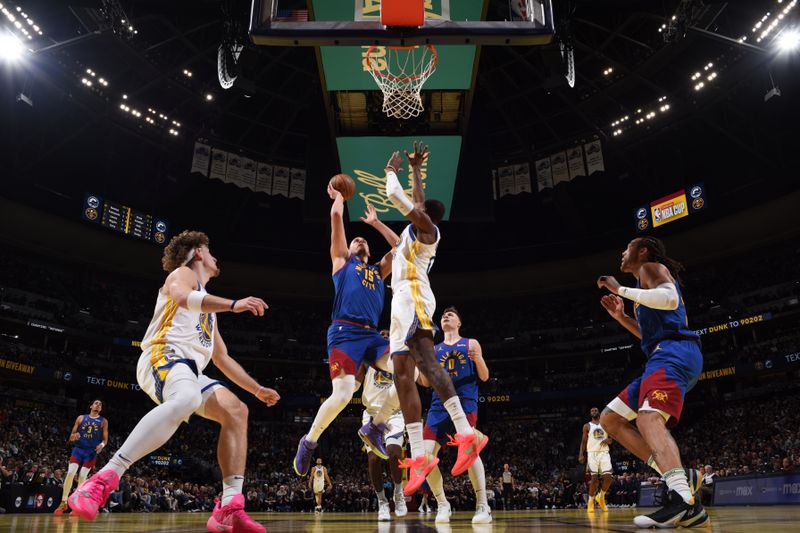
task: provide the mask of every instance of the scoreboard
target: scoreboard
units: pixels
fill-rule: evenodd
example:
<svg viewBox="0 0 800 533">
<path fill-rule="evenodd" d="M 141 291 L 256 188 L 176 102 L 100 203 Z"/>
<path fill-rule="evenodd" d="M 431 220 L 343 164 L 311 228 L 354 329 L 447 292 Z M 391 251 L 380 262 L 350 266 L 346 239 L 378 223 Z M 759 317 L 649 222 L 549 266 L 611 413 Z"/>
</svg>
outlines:
<svg viewBox="0 0 800 533">
<path fill-rule="evenodd" d="M 162 245 L 167 241 L 168 223 L 148 213 L 142 212 L 120 203 L 106 199 L 94 194 L 86 194 L 83 205 L 81 216 L 86 221 L 98 224 L 111 230 Z"/>
</svg>

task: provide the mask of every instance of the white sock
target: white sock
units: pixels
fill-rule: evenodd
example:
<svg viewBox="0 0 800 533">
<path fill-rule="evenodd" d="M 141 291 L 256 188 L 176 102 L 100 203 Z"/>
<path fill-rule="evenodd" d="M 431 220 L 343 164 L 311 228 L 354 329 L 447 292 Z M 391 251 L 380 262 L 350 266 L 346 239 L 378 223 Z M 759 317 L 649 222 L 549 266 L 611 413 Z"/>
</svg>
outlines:
<svg viewBox="0 0 800 533">
<path fill-rule="evenodd" d="M 406 424 L 406 428 L 409 438 L 411 453 L 411 457 L 414 458 L 421 456 L 425 454 L 425 449 L 423 441 L 423 424 L 419 421 L 414 423 Z"/>
<path fill-rule="evenodd" d="M 659 475 L 663 476 L 663 472 L 660 469 L 655 461 L 654 457 L 652 455 L 648 458 L 647 463 L 647 465 L 654 469 Z"/>
<path fill-rule="evenodd" d="M 317 442 L 325 430 L 336 418 L 352 399 L 355 381 L 355 376 L 351 375 L 345 375 L 332 379 L 332 393 L 320 407 L 309 431 L 305 439 L 310 442 Z"/>
<path fill-rule="evenodd" d="M 437 502 L 440 507 L 443 506 L 449 505 L 448 501 L 447 501 L 443 486 L 443 478 L 440 470 L 437 465 L 430 473 L 426 479 Z"/>
<path fill-rule="evenodd" d="M 403 492 L 403 488 L 402 483 L 395 483 L 394 486 L 394 496 L 397 497 L 405 497 Z"/>
<path fill-rule="evenodd" d="M 136 461 L 164 445 L 172 436 L 183 421 L 199 408 L 202 403 L 202 396 L 197 378 L 187 365 L 177 364 L 170 369 L 164 388 L 164 402 L 153 409 L 144 416 L 129 435 L 124 443 L 101 471 L 113 470 L 120 476 Z"/>
<path fill-rule="evenodd" d="M 444 406 L 447 410 L 454 424 L 457 433 L 462 434 L 471 434 L 475 431 L 470 426 L 462 407 L 458 396 L 453 396 L 444 402 Z"/>
<path fill-rule="evenodd" d="M 376 495 L 379 502 L 388 504 L 388 498 L 387 500 L 384 490 L 379 490 L 381 491 L 376 491 Z"/>
<path fill-rule="evenodd" d="M 244 480 L 245 479 L 243 475 L 232 475 L 223 478 L 223 492 L 221 502 L 221 507 L 228 505 L 235 496 L 242 493 L 242 489 Z"/>
<path fill-rule="evenodd" d="M 475 491 L 477 505 L 484 505 L 488 506 L 486 491 L 486 482 L 484 466 L 480 457 L 479 457 L 468 470 L 469 477 Z"/>
<path fill-rule="evenodd" d="M 69 463 L 67 474 L 64 481 L 62 496 L 62 501 L 66 501 L 68 498 L 77 472 L 79 467 L 78 463 Z"/>
<path fill-rule="evenodd" d="M 667 472 L 664 476 L 666 482 L 669 489 L 677 492 L 683 499 L 687 503 L 691 503 L 692 499 L 692 495 L 685 472 L 683 468 L 676 468 Z"/>
</svg>

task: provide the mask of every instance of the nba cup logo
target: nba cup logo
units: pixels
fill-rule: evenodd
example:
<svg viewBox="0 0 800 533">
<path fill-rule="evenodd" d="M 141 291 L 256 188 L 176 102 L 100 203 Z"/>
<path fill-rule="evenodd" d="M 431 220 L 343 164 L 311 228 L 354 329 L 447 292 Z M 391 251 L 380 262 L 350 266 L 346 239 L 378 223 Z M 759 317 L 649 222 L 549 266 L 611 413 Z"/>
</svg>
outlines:
<svg viewBox="0 0 800 533">
<path fill-rule="evenodd" d="M 651 393 L 651 397 L 653 401 L 664 402 L 668 401 L 668 394 L 665 392 L 660 390 L 656 390 Z"/>
</svg>

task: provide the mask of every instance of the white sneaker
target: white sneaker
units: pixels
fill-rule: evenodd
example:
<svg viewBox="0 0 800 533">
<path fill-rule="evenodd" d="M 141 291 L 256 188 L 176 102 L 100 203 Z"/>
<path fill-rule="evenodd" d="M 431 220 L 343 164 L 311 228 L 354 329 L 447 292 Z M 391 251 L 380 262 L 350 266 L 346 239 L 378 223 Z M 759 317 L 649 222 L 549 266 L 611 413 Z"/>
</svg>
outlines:
<svg viewBox="0 0 800 533">
<path fill-rule="evenodd" d="M 438 508 L 435 523 L 449 523 L 452 512 L 451 507 L 448 503 L 447 505 L 440 505 Z"/>
<path fill-rule="evenodd" d="M 404 495 L 401 493 L 394 496 L 395 510 L 395 515 L 398 517 L 402 517 L 407 515 L 408 511 L 406 501 Z"/>
<path fill-rule="evenodd" d="M 378 521 L 382 522 L 385 521 L 391 521 L 390 507 L 388 501 L 382 502 L 379 501 L 378 516 Z"/>
<path fill-rule="evenodd" d="M 488 505 L 479 504 L 476 509 L 476 512 L 472 519 L 472 524 L 487 524 L 492 522 L 491 510 Z"/>
</svg>

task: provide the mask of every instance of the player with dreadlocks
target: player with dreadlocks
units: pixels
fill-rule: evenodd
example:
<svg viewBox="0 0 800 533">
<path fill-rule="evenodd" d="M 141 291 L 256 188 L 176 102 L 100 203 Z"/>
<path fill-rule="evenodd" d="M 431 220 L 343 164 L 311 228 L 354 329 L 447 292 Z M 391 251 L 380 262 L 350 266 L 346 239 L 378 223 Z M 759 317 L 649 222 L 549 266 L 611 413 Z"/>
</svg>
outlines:
<svg viewBox="0 0 800 533">
<path fill-rule="evenodd" d="M 635 517 L 634 524 L 641 528 L 707 527 L 711 521 L 695 495 L 702 483 L 702 473 L 682 467 L 679 450 L 669 431 L 680 419 L 685 395 L 698 381 L 703 365 L 699 336 L 689 326 L 680 289 L 679 272 L 683 270 L 682 265 L 667 256 L 663 242 L 653 237 L 642 237 L 631 241 L 622 255 L 621 271 L 633 275 L 637 282 L 635 288 L 622 286 L 613 276 L 601 276 L 597 282 L 599 288 L 607 288 L 612 294 L 601 297 L 601 304 L 613 318 L 634 335 L 641 339 L 641 346 L 647 358 L 644 374 L 635 380 L 604 409 L 600 422 L 603 428 L 626 448 L 664 476 L 668 490 L 663 507 L 654 513 Z M 623 298 L 633 301 L 634 318 L 625 314 Z M 629 423 L 638 417 L 636 428 Z"/>
</svg>

